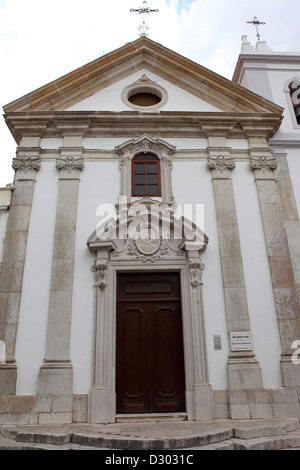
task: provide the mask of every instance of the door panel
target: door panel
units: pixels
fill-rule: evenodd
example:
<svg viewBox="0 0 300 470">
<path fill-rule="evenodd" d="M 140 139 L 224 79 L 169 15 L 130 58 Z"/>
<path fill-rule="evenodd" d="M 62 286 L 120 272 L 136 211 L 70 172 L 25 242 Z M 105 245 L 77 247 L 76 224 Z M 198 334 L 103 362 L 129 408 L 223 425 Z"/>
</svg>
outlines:
<svg viewBox="0 0 300 470">
<path fill-rule="evenodd" d="M 152 358 L 152 403 L 154 412 L 182 411 L 184 408 L 184 394 L 182 388 L 184 381 L 183 354 L 180 305 L 176 302 L 165 304 L 150 304 L 152 335 L 151 342 L 152 346 L 151 350 Z"/>
<path fill-rule="evenodd" d="M 145 333 L 147 330 L 147 305 L 139 304 L 137 305 L 123 304 L 118 305 L 118 315 L 117 322 L 118 326 L 117 337 L 117 402 L 117 412 L 130 413 L 145 413 L 148 408 L 148 388 L 146 371 L 147 367 L 144 362 L 147 355 L 147 349 Z"/>
<path fill-rule="evenodd" d="M 164 273 L 156 275 L 152 274 L 127 274 L 118 276 L 117 323 L 116 379 L 117 413 L 133 413 L 172 412 L 185 410 L 185 391 L 182 330 L 179 273 Z"/>
</svg>

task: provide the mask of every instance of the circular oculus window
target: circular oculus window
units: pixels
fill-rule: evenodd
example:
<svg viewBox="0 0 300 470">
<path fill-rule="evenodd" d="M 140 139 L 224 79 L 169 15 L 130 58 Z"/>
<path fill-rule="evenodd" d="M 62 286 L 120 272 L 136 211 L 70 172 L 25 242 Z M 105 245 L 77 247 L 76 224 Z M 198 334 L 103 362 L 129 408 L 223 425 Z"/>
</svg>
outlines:
<svg viewBox="0 0 300 470">
<path fill-rule="evenodd" d="M 165 89 L 160 86 L 156 84 L 151 84 L 147 85 L 143 84 L 136 84 L 136 83 L 127 87 L 126 87 L 122 93 L 122 98 L 125 104 L 130 107 L 134 109 L 138 109 L 149 110 L 160 108 L 166 102 L 167 98 L 167 93 Z"/>
</svg>

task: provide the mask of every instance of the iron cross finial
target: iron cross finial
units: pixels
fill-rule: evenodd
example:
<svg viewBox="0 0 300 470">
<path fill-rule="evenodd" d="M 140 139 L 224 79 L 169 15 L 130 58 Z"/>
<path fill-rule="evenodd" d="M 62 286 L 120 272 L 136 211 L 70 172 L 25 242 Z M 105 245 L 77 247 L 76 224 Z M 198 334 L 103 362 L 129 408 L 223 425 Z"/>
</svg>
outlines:
<svg viewBox="0 0 300 470">
<path fill-rule="evenodd" d="M 256 29 L 256 33 L 257 33 L 256 35 L 258 39 L 259 40 L 260 40 L 260 36 L 258 28 L 259 25 L 264 25 L 265 23 L 266 22 L 262 22 L 258 20 L 256 16 L 255 15 L 252 21 L 247 21 L 248 24 L 252 24 L 255 25 Z"/>
<path fill-rule="evenodd" d="M 138 12 L 138 14 L 141 14 L 143 18 L 142 23 L 139 27 L 139 30 L 140 36 L 147 36 L 147 32 L 149 29 L 146 23 L 145 19 L 145 15 L 153 12 L 157 12 L 160 10 L 156 9 L 150 9 L 147 4 L 147 1 L 143 1 L 143 6 L 136 9 L 131 8 L 130 11 L 131 12 Z"/>
</svg>

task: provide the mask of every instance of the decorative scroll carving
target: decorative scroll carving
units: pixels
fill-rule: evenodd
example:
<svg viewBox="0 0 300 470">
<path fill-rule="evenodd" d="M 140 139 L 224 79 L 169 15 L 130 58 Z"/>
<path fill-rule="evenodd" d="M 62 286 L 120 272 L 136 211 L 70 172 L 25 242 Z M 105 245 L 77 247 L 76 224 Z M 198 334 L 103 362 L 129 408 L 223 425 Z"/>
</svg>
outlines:
<svg viewBox="0 0 300 470">
<path fill-rule="evenodd" d="M 38 157 L 34 157 L 26 156 L 24 157 L 18 157 L 13 159 L 12 166 L 14 170 L 20 170 L 25 172 L 26 173 L 29 171 L 37 171 L 40 169 L 41 163 L 41 159 Z"/>
<path fill-rule="evenodd" d="M 276 169 L 277 167 L 277 162 L 276 158 L 272 157 L 269 157 L 262 156 L 258 157 L 254 157 L 250 159 L 250 166 L 251 170 L 260 170 L 263 172 L 272 171 Z"/>
<path fill-rule="evenodd" d="M 215 176 L 220 177 L 224 176 L 228 171 L 232 171 L 235 167 L 235 162 L 233 158 L 220 155 L 221 156 L 213 157 L 209 157 L 207 163 L 208 168 L 211 170 L 215 170 Z"/>
<path fill-rule="evenodd" d="M 56 161 L 56 165 L 57 169 L 61 170 L 66 171 L 69 173 L 72 171 L 76 170 L 80 170 L 81 171 L 84 167 L 84 159 L 80 157 L 76 158 L 71 156 L 65 156 L 67 157 L 62 157 L 57 159 Z"/>
<path fill-rule="evenodd" d="M 191 281 L 191 285 L 194 289 L 195 288 L 199 286 L 202 285 L 202 273 L 205 267 L 204 263 L 201 262 L 201 260 L 190 260 L 189 263 L 190 275 Z"/>
<path fill-rule="evenodd" d="M 91 268 L 95 275 L 95 280 L 98 287 L 103 291 L 106 287 L 107 286 L 106 279 L 106 274 L 108 266 L 108 261 L 106 260 L 104 261 L 96 262 Z"/>
</svg>

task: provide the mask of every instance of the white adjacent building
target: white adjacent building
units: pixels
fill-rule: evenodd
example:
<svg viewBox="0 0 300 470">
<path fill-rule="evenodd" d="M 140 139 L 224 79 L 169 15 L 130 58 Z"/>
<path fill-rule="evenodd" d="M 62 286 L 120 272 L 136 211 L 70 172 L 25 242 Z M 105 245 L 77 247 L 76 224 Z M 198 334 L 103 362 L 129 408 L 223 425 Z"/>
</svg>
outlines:
<svg viewBox="0 0 300 470">
<path fill-rule="evenodd" d="M 0 284 L 0 340 L 7 356 L 0 366 L 0 423 L 104 423 L 143 418 L 145 414 L 161 419 L 172 416 L 198 421 L 219 418 L 245 419 L 250 418 L 299 417 L 298 391 L 300 379 L 297 351 L 300 343 L 300 248 L 299 207 L 300 203 L 299 164 L 300 125 L 299 121 L 300 55 L 275 53 L 259 40 L 255 50 L 245 36 L 232 82 L 185 58 L 144 36 L 5 106 L 5 120 L 18 145 L 13 163 L 15 174 L 9 211 L 0 204 L 0 231 L 3 242 Z M 4 236 L 4 214 L 8 217 Z"/>
</svg>

